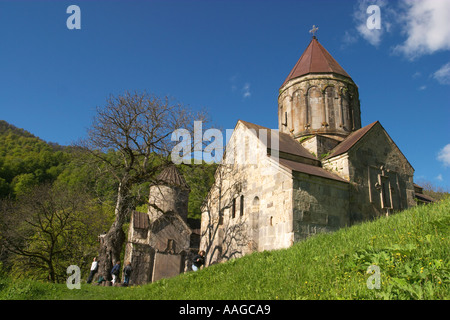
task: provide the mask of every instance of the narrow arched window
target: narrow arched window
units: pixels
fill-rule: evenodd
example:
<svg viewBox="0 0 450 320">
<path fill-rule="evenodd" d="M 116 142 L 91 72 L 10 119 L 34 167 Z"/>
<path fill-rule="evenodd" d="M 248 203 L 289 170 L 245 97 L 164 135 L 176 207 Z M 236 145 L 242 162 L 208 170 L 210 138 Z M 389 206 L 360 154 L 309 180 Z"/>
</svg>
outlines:
<svg viewBox="0 0 450 320">
<path fill-rule="evenodd" d="M 237 199 L 233 198 L 232 203 L 232 218 L 235 218 L 236 210 L 236 200 Z"/>
<path fill-rule="evenodd" d="M 326 121 L 332 129 L 336 127 L 336 121 L 335 100 L 335 88 L 331 86 L 330 86 L 326 88 L 325 93 L 326 101 L 325 99 L 326 111 Z"/>
<path fill-rule="evenodd" d="M 308 103 L 311 129 L 316 130 L 321 128 L 323 120 L 323 97 L 321 91 L 316 87 L 311 87 L 308 91 Z"/>
<path fill-rule="evenodd" d="M 240 216 L 243 216 L 244 214 L 244 195 L 241 195 L 240 198 Z"/>
</svg>

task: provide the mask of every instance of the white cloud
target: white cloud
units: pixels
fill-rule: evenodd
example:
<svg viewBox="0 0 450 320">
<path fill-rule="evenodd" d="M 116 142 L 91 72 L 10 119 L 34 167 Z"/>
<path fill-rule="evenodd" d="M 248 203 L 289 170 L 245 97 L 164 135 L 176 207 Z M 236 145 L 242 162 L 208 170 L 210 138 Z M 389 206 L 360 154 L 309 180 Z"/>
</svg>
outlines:
<svg viewBox="0 0 450 320">
<path fill-rule="evenodd" d="M 442 174 L 439 174 L 436 178 L 437 180 L 442 182 L 443 180 Z"/>
<path fill-rule="evenodd" d="M 450 84 L 450 62 L 441 67 L 441 68 L 434 73 L 433 76 L 439 83 L 444 85 L 446 84 Z"/>
<path fill-rule="evenodd" d="M 237 87 L 236 83 L 238 76 L 237 74 L 234 75 L 229 78 L 229 79 L 231 86 L 231 91 L 234 92 L 236 91 Z"/>
<path fill-rule="evenodd" d="M 354 8 L 353 19 L 356 24 L 356 32 L 364 39 L 374 46 L 378 46 L 381 42 L 383 36 L 387 33 L 392 33 L 394 30 L 395 23 L 398 19 L 398 10 L 392 6 L 392 1 L 382 0 L 359 0 Z M 369 28 L 369 26 L 375 27 L 375 24 L 376 12 L 368 8 L 373 5 L 378 6 L 379 8 L 379 29 L 375 28 Z M 344 38 L 344 42 L 346 41 L 350 44 L 356 42 L 355 37 L 346 31 Z"/>
<path fill-rule="evenodd" d="M 377 29 L 372 30 L 368 29 L 365 25 L 361 24 L 357 26 L 357 30 L 361 36 L 371 44 L 378 47 L 379 43 L 380 45 L 382 32 L 380 28 L 380 30 L 375 30 Z"/>
<path fill-rule="evenodd" d="M 344 37 L 343 40 L 344 43 L 350 45 L 348 44 L 352 44 L 356 42 L 358 37 L 357 36 L 353 34 L 348 31 L 345 31 Z"/>
<path fill-rule="evenodd" d="M 238 94 L 240 92 L 237 92 L 238 88 L 241 88 L 241 93 L 243 98 L 248 98 L 251 96 L 250 87 L 250 83 L 246 82 L 243 84 L 243 86 L 241 81 L 239 81 L 239 75 L 237 74 L 234 75 L 229 78 L 229 79 L 231 86 L 231 92 Z"/>
<path fill-rule="evenodd" d="M 407 37 L 406 41 L 402 44 L 395 47 L 394 51 L 403 54 L 411 60 L 426 54 L 431 54 L 440 50 L 450 50 L 450 1 L 446 0 L 403 0 L 400 10 L 405 11 L 398 15 L 399 21 L 403 27 L 403 31 Z"/>
<path fill-rule="evenodd" d="M 250 83 L 245 83 L 242 89 L 243 97 L 246 98 L 250 97 L 251 96 L 250 87 Z"/>
<path fill-rule="evenodd" d="M 449 143 L 440 150 L 438 154 L 437 159 L 443 163 L 445 167 L 450 166 L 450 143 Z"/>
<path fill-rule="evenodd" d="M 353 19 L 356 25 L 354 30 L 346 31 L 342 42 L 346 45 L 354 44 L 359 36 L 375 46 L 379 46 L 384 36 L 389 33 L 393 33 L 400 30 L 406 38 L 403 43 L 396 45 L 393 49 L 394 53 L 401 54 L 412 60 L 426 54 L 432 54 L 437 51 L 444 50 L 450 50 L 450 0 L 401 0 L 397 2 L 382 0 L 358 0 L 354 8 Z M 372 15 L 366 11 L 370 5 L 377 5 L 380 9 L 380 29 L 369 29 L 367 23 Z"/>
<path fill-rule="evenodd" d="M 422 91 L 424 90 L 428 87 L 426 85 L 423 85 L 418 88 L 421 92 Z"/>
<path fill-rule="evenodd" d="M 384 13 L 383 7 L 385 6 L 386 2 L 385 0 L 359 0 L 356 6 L 353 14 L 353 18 L 357 25 L 356 29 L 360 36 L 361 36 L 371 44 L 377 46 L 380 44 L 382 35 L 385 33 L 383 32 L 390 30 L 391 24 L 385 20 L 388 17 Z M 380 29 L 369 29 L 367 25 L 367 21 L 371 15 L 367 13 L 367 8 L 372 5 L 376 5 L 380 8 L 380 12 L 381 20 Z M 356 40 L 349 38 L 350 34 L 349 35 L 347 31 L 346 36 L 347 38 L 352 40 L 352 44 Z"/>
</svg>

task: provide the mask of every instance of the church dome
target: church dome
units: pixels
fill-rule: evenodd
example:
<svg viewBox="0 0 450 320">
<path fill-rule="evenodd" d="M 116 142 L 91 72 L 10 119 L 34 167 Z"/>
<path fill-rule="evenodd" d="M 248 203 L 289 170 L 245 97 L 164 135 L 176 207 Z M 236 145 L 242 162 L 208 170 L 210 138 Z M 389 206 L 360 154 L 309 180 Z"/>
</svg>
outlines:
<svg viewBox="0 0 450 320">
<path fill-rule="evenodd" d="M 176 213 L 185 221 L 187 220 L 188 208 L 188 204 L 190 189 L 183 176 L 178 170 L 175 165 L 167 165 L 157 177 L 154 184 L 150 185 L 149 200 L 149 206 L 148 213 L 151 221 L 157 220 L 162 214 L 169 213 Z"/>
<path fill-rule="evenodd" d="M 308 74 L 327 74 L 332 73 L 344 76 L 344 77 L 351 78 L 347 73 L 338 63 L 324 47 L 320 44 L 316 37 L 313 37 L 310 43 L 306 49 L 303 53 L 298 61 L 287 77 L 282 86 L 291 80 Z"/>
<path fill-rule="evenodd" d="M 296 139 L 311 135 L 320 135 L 341 141 L 352 132 L 362 127 L 361 123 L 358 88 L 349 75 L 320 43 L 314 35 L 311 41 L 285 80 L 280 89 L 278 103 L 279 128 L 280 132 L 291 134 Z"/>
<path fill-rule="evenodd" d="M 156 183 L 162 185 L 167 185 L 173 187 L 179 187 L 185 189 L 190 189 L 184 178 L 176 167 L 175 165 L 170 165 L 165 168 L 162 171 L 157 177 L 156 179 Z"/>
</svg>

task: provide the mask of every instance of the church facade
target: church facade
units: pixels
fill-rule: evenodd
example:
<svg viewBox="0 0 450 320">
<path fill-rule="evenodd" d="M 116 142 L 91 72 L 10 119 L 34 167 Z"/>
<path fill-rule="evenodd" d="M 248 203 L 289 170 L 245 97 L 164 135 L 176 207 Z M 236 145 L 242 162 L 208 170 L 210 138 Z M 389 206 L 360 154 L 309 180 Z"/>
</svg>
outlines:
<svg viewBox="0 0 450 320">
<path fill-rule="evenodd" d="M 318 41 L 315 35 L 279 90 L 278 103 L 278 130 L 273 130 L 248 122 L 239 120 L 228 143 L 222 164 L 217 169 L 214 183 L 202 208 L 201 235 L 200 249 L 205 250 L 207 265 L 258 251 L 287 248 L 296 242 L 318 233 L 335 231 L 343 227 L 393 213 L 415 205 L 413 176 L 414 169 L 378 120 L 362 128 L 358 87 L 347 73 Z"/>
</svg>

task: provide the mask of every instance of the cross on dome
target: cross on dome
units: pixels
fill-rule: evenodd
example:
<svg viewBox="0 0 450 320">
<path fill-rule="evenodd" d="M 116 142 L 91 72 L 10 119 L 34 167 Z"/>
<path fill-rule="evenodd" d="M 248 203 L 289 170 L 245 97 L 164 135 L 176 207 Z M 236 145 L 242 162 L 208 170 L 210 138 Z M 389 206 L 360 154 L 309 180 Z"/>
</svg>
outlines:
<svg viewBox="0 0 450 320">
<path fill-rule="evenodd" d="M 317 37 L 315 35 L 317 31 L 319 28 L 314 25 L 313 25 L 312 29 L 308 32 L 311 33 L 313 36 L 313 38 Z"/>
</svg>

